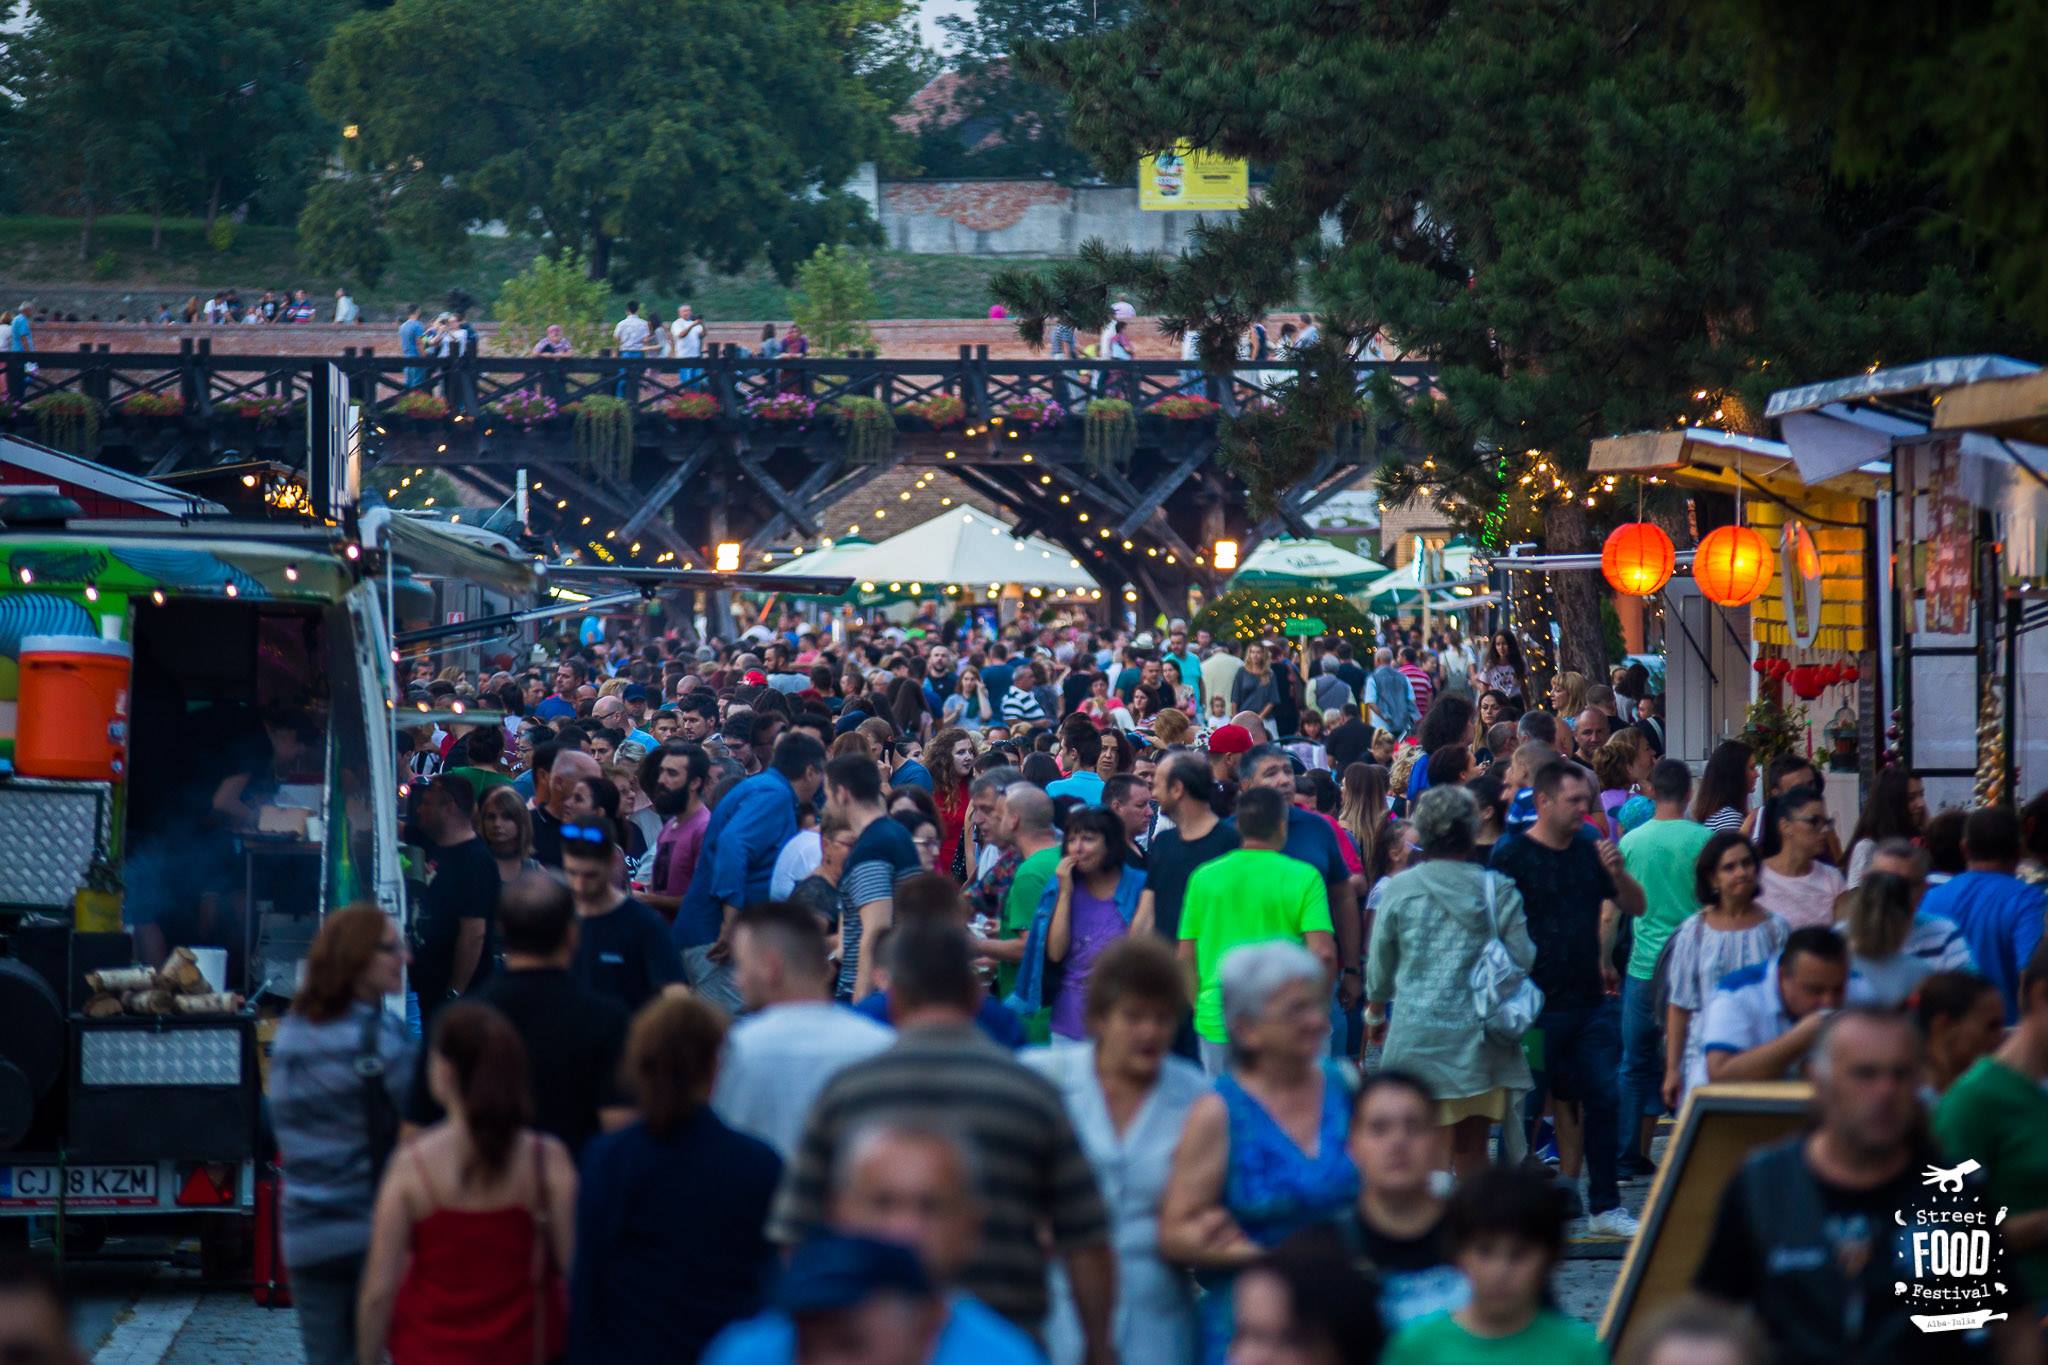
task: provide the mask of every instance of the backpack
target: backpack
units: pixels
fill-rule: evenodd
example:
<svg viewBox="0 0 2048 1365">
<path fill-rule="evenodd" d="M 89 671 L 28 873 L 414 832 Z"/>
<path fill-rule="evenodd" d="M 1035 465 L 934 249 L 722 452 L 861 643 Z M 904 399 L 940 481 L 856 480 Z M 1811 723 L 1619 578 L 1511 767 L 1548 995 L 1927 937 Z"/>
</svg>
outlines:
<svg viewBox="0 0 2048 1365">
<path fill-rule="evenodd" d="M 1496 903 L 1499 874 L 1488 873 L 1485 880 L 1487 917 L 1491 936 L 1473 967 L 1469 979 L 1475 1012 L 1488 1040 L 1506 1044 L 1517 1043 L 1533 1027 L 1544 1005 L 1543 993 L 1513 959 L 1501 938 Z"/>
</svg>

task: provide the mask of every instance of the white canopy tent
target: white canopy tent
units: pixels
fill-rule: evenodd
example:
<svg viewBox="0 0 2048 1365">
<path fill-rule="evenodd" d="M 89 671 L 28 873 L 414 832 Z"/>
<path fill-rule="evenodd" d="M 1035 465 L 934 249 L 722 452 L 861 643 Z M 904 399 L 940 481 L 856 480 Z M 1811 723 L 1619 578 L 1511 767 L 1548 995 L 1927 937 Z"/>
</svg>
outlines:
<svg viewBox="0 0 2048 1365">
<path fill-rule="evenodd" d="M 980 587 L 1008 584 L 1051 589 L 1094 589 L 1099 585 L 1063 547 L 1040 537 L 1015 538 L 1006 523 L 974 507 L 957 507 L 890 538 L 833 561 L 830 571 L 855 578 L 864 591 L 916 584 L 931 592 L 952 585 Z M 812 559 L 808 553 L 791 562 L 801 564 Z"/>
</svg>

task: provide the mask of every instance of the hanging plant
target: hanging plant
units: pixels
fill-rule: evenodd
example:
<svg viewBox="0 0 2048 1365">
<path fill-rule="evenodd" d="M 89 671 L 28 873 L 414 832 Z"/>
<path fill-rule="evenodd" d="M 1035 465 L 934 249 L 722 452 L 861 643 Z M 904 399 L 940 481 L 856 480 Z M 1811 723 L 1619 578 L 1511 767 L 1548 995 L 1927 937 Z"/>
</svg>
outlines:
<svg viewBox="0 0 2048 1365">
<path fill-rule="evenodd" d="M 1753 702 L 1747 709 L 1745 728 L 1736 737 L 1749 746 L 1758 767 L 1767 767 L 1772 759 L 1795 751 L 1803 741 L 1808 715 L 1805 706 L 1786 707 L 1766 698 Z"/>
<path fill-rule="evenodd" d="M 1084 421 L 1084 460 L 1091 469 L 1124 464 L 1128 459 L 1135 439 L 1135 422 L 1132 403 L 1119 399 L 1094 399 L 1087 406 Z"/>
<path fill-rule="evenodd" d="M 1219 415 L 1221 410 L 1219 404 L 1204 397 L 1189 395 L 1178 395 L 1159 399 L 1146 410 L 1149 415 L 1176 421 L 1214 421 Z"/>
<path fill-rule="evenodd" d="M 538 388 L 522 388 L 500 396 L 487 405 L 487 411 L 508 422 L 517 424 L 527 431 L 556 418 L 561 411 L 555 399 L 544 394 Z"/>
<path fill-rule="evenodd" d="M 40 441 L 44 444 L 76 455 L 88 457 L 98 454 L 102 413 L 101 405 L 90 396 L 73 391 L 58 391 L 45 394 L 31 401 L 26 407 L 35 414 Z"/>
<path fill-rule="evenodd" d="M 1067 415 L 1066 410 L 1054 399 L 1015 401 L 1004 405 L 1000 411 L 1004 423 L 1032 431 L 1039 431 L 1059 424 Z M 1130 405 L 1122 400 L 1101 400 L 1113 405 L 1120 404 L 1128 412 Z"/>
<path fill-rule="evenodd" d="M 965 407 L 962 399 L 949 395 L 937 395 L 930 398 L 899 405 L 896 410 L 899 415 L 922 420 L 934 430 L 960 425 L 965 419 Z"/>
<path fill-rule="evenodd" d="M 228 405 L 230 412 L 238 418 L 256 423 L 259 427 L 267 427 L 294 416 L 302 406 L 300 400 L 281 396 L 239 398 Z"/>
<path fill-rule="evenodd" d="M 634 444 L 632 404 L 626 399 L 594 394 L 581 400 L 570 408 L 574 415 L 573 444 L 577 459 L 585 470 L 594 474 L 624 477 L 630 467 Z"/>
<path fill-rule="evenodd" d="M 892 449 L 895 432 L 894 418 L 887 404 L 878 399 L 867 397 L 846 397 L 835 404 L 835 417 L 846 439 L 847 458 L 854 463 L 876 463 L 886 459 Z"/>
<path fill-rule="evenodd" d="M 790 424 L 801 430 L 806 428 L 816 413 L 816 401 L 803 394 L 794 392 L 782 392 L 772 396 L 762 395 L 749 400 L 746 406 L 747 416 L 757 421 Z"/>
<path fill-rule="evenodd" d="M 402 395 L 390 405 L 390 412 L 399 417 L 430 421 L 444 421 L 449 413 L 448 403 L 442 398 L 432 394 L 417 392 L 409 392 Z"/>
<path fill-rule="evenodd" d="M 699 391 L 687 391 L 670 396 L 661 404 L 661 411 L 672 420 L 683 422 L 714 420 L 719 415 L 720 405 L 716 395 Z"/>
<path fill-rule="evenodd" d="M 183 399 L 181 394 L 139 390 L 124 398 L 117 406 L 117 410 L 122 416 L 148 418 L 173 418 L 181 415 L 183 411 Z"/>
</svg>

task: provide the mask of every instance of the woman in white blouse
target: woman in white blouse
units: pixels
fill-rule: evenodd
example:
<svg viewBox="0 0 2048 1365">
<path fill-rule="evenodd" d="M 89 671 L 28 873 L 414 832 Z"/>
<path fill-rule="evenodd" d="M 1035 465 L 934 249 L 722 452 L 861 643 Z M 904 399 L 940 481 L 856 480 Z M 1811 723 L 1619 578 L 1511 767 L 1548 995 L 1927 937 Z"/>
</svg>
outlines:
<svg viewBox="0 0 2048 1365">
<path fill-rule="evenodd" d="M 1210 1088 L 1198 1067 L 1170 1054 L 1174 1035 L 1189 1006 L 1184 977 L 1171 951 L 1151 937 L 1122 939 L 1095 960 L 1084 996 L 1088 1045 L 1022 1054 L 1060 1089 L 1071 1120 L 1101 1189 L 1118 1258 L 1117 1301 L 1111 1325 L 1118 1355 L 1123 1361 L 1187 1365 L 1195 1359 L 1199 1340 L 1192 1285 L 1184 1271 L 1163 1261 L 1158 1252 L 1159 1213 L 1175 1149 L 1188 1110 Z M 1083 1359 L 1083 1342 L 1069 1287 L 1056 1268 L 1047 1340 L 1052 1365 L 1073 1365 Z"/>
</svg>

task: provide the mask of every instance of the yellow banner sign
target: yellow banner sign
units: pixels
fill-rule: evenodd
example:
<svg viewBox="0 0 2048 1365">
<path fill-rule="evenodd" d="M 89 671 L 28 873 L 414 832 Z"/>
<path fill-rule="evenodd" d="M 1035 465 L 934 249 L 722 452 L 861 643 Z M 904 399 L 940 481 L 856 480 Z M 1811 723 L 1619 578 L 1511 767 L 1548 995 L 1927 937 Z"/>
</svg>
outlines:
<svg viewBox="0 0 2048 1365">
<path fill-rule="evenodd" d="M 1141 160 L 1139 167 L 1140 209 L 1148 211 L 1244 209 L 1249 204 L 1248 162 L 1193 148 L 1183 140 L 1171 150 Z"/>
</svg>

